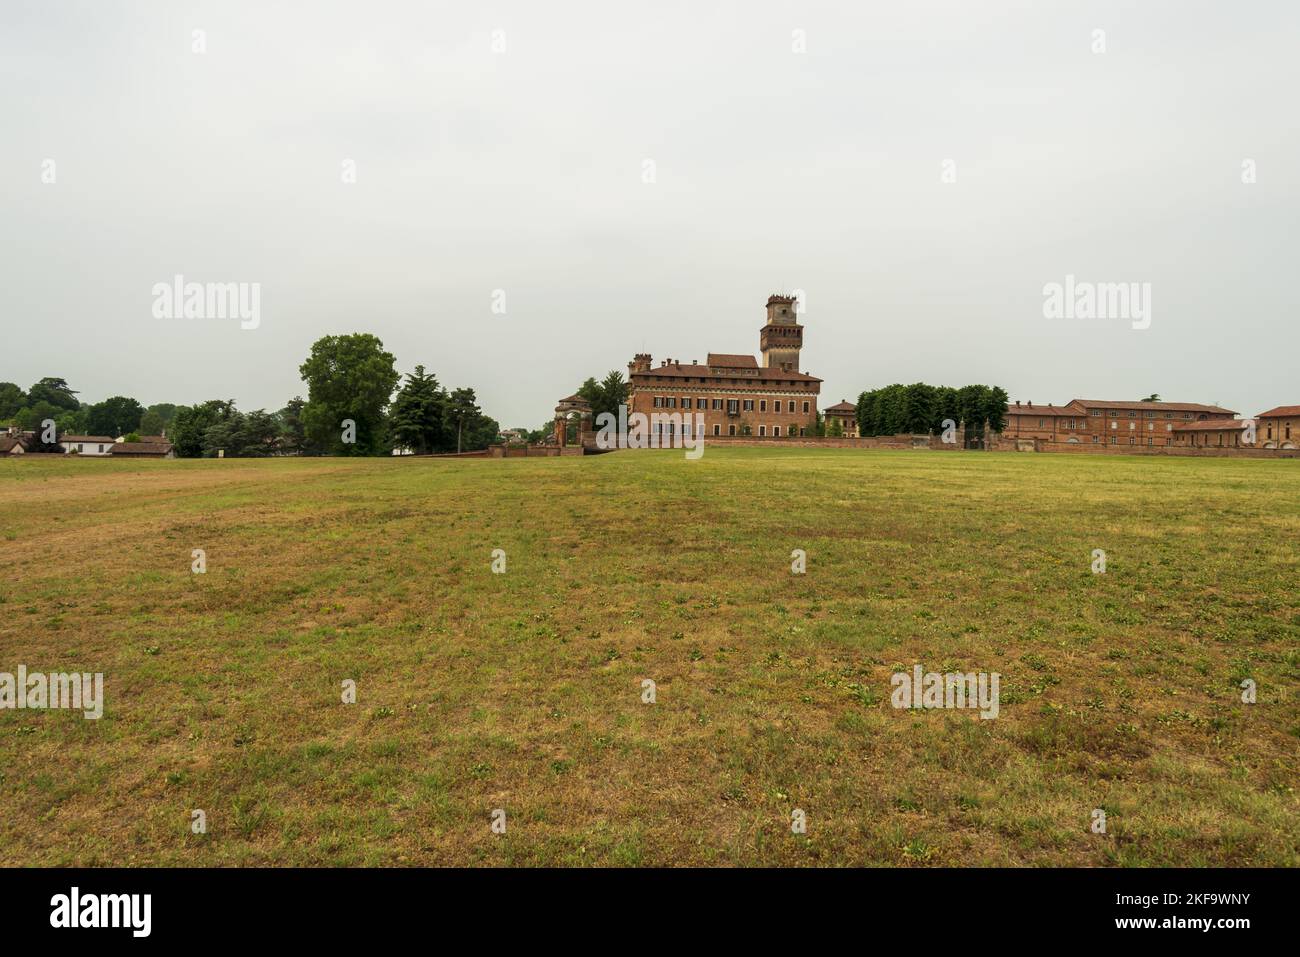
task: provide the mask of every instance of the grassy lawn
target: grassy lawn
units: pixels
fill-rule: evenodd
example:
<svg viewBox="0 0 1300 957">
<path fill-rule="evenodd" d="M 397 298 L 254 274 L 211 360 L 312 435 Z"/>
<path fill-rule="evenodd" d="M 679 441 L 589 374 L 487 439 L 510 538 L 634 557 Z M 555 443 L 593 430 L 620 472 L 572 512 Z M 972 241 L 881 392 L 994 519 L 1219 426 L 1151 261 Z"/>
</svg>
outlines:
<svg viewBox="0 0 1300 957">
<path fill-rule="evenodd" d="M 696 463 L 675 452 L 625 452 L 585 459 L 461 460 L 76 461 L 44 455 L 0 462 L 0 671 L 103 671 L 107 704 L 100 722 L 64 711 L 0 710 L 0 864 L 127 865 L 1300 865 L 1300 465 L 1293 462 L 1103 456 L 712 448 Z M 920 662 L 927 670 L 1001 673 L 1001 715 L 892 709 L 890 675 Z M 792 809 L 807 812 L 807 835 L 791 834 Z M 191 834 L 191 810 L 205 810 L 209 832 Z M 790 573 L 794 548 L 807 551 L 807 574 Z M 1089 831 L 1094 808 L 1107 812 L 1107 834 Z M 193 548 L 206 550 L 207 574 L 191 573 Z M 1257 704 L 1241 702 L 1243 679 L 1257 682 Z M 1091 573 L 1094 548 L 1106 550 L 1107 573 Z M 356 681 L 357 704 L 341 703 L 343 680 Z M 494 548 L 506 550 L 506 574 L 491 573 Z M 490 830 L 493 809 L 506 810 L 506 834 Z M 657 682 L 657 703 L 641 703 L 645 678 Z"/>
</svg>

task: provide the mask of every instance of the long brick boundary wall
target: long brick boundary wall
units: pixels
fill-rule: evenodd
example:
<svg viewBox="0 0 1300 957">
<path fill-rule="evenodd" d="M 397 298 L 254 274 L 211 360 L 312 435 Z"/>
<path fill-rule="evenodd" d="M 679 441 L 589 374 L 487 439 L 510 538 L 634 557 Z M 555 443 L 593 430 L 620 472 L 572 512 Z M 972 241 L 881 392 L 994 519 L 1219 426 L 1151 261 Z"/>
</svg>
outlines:
<svg viewBox="0 0 1300 957">
<path fill-rule="evenodd" d="M 1300 450 L 1234 448 L 1170 447 L 1150 448 L 1067 443 L 1014 437 L 1003 434 L 995 436 L 992 450 L 964 449 L 958 444 L 942 442 L 939 436 L 902 434 L 893 436 L 841 437 L 705 436 L 705 447 L 740 447 L 909 450 L 930 451 L 964 451 L 977 455 L 985 451 L 1150 456 L 1253 458 L 1258 459 L 1300 459 Z M 467 453 L 474 456 L 509 457 L 546 457 L 584 454 L 580 447 L 529 446 L 492 446 L 485 452 Z"/>
</svg>

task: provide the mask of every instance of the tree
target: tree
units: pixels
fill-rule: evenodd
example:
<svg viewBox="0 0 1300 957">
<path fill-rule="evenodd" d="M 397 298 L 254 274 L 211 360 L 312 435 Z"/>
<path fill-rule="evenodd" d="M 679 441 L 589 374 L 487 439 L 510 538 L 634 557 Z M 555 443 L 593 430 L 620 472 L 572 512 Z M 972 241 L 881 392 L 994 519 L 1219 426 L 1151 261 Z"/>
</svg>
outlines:
<svg viewBox="0 0 1300 957">
<path fill-rule="evenodd" d="M 119 436 L 135 430 L 139 427 L 144 411 L 140 403 L 132 397 L 115 396 L 87 407 L 86 427 L 90 434 L 100 435 Z"/>
<path fill-rule="evenodd" d="M 405 382 L 394 399 L 389 417 L 390 436 L 393 446 L 409 448 L 418 454 L 427 454 L 440 448 L 444 434 L 444 411 L 448 401 L 447 395 L 440 387 L 434 375 L 426 373 L 423 365 L 417 365 L 413 373 L 408 373 Z"/>
<path fill-rule="evenodd" d="M 53 377 L 46 377 L 41 379 L 28 390 L 27 404 L 32 405 L 43 401 L 59 408 L 75 411 L 79 408 L 80 404 L 76 397 L 77 393 L 70 389 L 65 379 Z"/>
<path fill-rule="evenodd" d="M 215 456 L 217 450 L 223 450 L 226 457 L 259 457 L 273 454 L 279 450 L 280 427 L 275 417 L 264 410 L 242 413 L 232 408 L 229 415 L 216 421 L 205 430 L 203 437 L 203 451 L 205 456 Z"/>
<path fill-rule="evenodd" d="M 594 378 L 589 378 L 577 389 L 576 394 L 587 401 L 592 407 L 593 421 L 603 413 L 608 413 L 617 417 L 619 406 L 626 403 L 628 394 L 629 385 L 624 381 L 622 373 L 617 370 L 611 370 L 599 384 Z"/>
<path fill-rule="evenodd" d="M 969 429 L 982 431 L 986 421 L 997 432 L 1005 428 L 1007 393 L 1002 388 L 971 384 L 958 389 L 919 383 L 906 386 L 896 384 L 860 393 L 856 411 L 860 436 L 935 433 L 942 431 L 944 420 L 948 419 Z"/>
<path fill-rule="evenodd" d="M 309 357 L 300 367 L 300 374 L 308 386 L 308 401 L 303 410 L 304 429 L 308 440 L 324 450 L 344 455 L 372 455 L 383 453 L 386 436 L 384 414 L 399 378 L 393 355 L 384 351 L 382 342 L 372 334 L 360 334 L 322 337 L 313 344 Z M 345 431 L 344 420 L 351 420 L 355 428 Z M 345 437 L 355 438 L 352 442 L 343 441 Z"/>
<path fill-rule="evenodd" d="M 451 392 L 447 399 L 446 410 L 446 426 L 449 432 L 456 436 L 456 449 L 458 453 L 463 450 L 467 424 L 473 426 L 475 417 L 481 414 L 476 402 L 474 390 L 470 388 L 458 388 Z"/>
<path fill-rule="evenodd" d="M 1141 400 L 1141 402 L 1147 403 L 1152 402 L 1162 402 L 1161 396 L 1157 393 L 1152 393 L 1151 395 Z"/>
<path fill-rule="evenodd" d="M 309 449 L 305 434 L 302 413 L 305 403 L 301 397 L 295 396 L 275 415 L 280 429 L 279 444 L 281 452 L 289 454 L 307 454 Z"/>
<path fill-rule="evenodd" d="M 205 434 L 210 427 L 227 418 L 235 412 L 233 400 L 210 400 L 199 405 L 187 407 L 183 406 L 177 409 L 170 436 L 176 455 L 180 457 L 198 457 L 204 454 L 205 448 L 204 442 Z"/>
<path fill-rule="evenodd" d="M 66 414 L 70 411 L 43 400 L 27 406 L 18 412 L 16 417 L 20 426 L 23 430 L 37 432 L 42 429 L 42 423 L 47 420 L 54 420 L 57 426 L 60 417 Z"/>
<path fill-rule="evenodd" d="M 0 422 L 6 422 L 12 419 L 27 403 L 27 398 L 22 389 L 12 382 L 0 382 Z"/>
</svg>

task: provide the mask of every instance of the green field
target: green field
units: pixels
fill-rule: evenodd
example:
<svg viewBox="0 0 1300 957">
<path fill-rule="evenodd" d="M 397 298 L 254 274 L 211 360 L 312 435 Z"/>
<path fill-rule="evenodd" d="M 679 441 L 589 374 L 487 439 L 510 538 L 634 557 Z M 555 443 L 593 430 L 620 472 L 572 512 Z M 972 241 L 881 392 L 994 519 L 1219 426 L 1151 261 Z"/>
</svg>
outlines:
<svg viewBox="0 0 1300 957">
<path fill-rule="evenodd" d="M 698 463 L 677 452 L 625 452 L 585 459 L 80 461 L 43 455 L 0 461 L 0 670 L 104 672 L 107 705 L 99 722 L 66 711 L 0 710 L 0 865 L 1300 865 L 1300 463 L 1075 455 L 710 448 Z M 890 674 L 920 663 L 928 670 L 1000 673 L 1001 716 L 891 708 Z M 791 574 L 791 550 L 807 551 L 807 574 Z M 207 573 L 190 572 L 194 548 L 206 550 Z M 806 812 L 807 834 L 790 832 L 793 809 Z M 1106 811 L 1107 833 L 1090 832 L 1093 809 Z M 206 812 L 207 834 L 190 832 L 194 809 Z M 1241 702 L 1243 680 L 1257 682 L 1257 703 Z M 657 702 L 642 703 L 642 680 L 657 682 Z M 343 680 L 356 681 L 357 703 L 341 702 Z M 505 574 L 490 571 L 495 548 L 507 552 Z M 1090 569 L 1096 548 L 1107 552 L 1106 574 Z M 496 808 L 506 811 L 506 834 L 490 830 Z"/>
</svg>

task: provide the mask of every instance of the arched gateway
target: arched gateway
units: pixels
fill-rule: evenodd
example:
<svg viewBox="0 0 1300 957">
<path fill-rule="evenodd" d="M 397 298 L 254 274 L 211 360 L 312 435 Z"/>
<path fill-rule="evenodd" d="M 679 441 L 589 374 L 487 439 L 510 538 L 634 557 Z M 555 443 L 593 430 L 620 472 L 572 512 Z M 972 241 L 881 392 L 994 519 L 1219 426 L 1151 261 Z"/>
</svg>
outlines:
<svg viewBox="0 0 1300 957">
<path fill-rule="evenodd" d="M 589 402 L 576 394 L 560 400 L 555 410 L 554 431 L 554 442 L 561 448 L 565 448 L 567 444 L 568 423 L 574 416 L 578 418 L 577 447 L 594 447 L 595 435 L 592 426 L 593 413 Z"/>
</svg>

